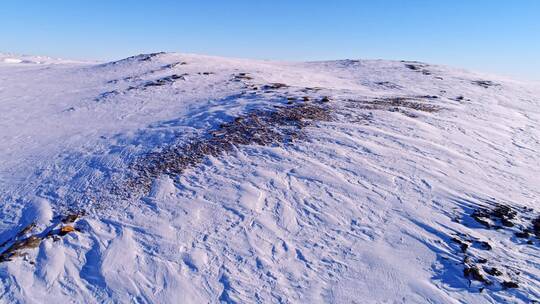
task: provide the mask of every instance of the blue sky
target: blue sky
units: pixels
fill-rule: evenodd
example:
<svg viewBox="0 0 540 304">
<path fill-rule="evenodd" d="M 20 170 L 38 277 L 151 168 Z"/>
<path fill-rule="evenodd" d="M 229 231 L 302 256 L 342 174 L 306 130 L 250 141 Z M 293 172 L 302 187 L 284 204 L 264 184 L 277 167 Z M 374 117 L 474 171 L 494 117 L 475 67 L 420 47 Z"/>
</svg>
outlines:
<svg viewBox="0 0 540 304">
<path fill-rule="evenodd" d="M 293 60 L 309 60 L 355 58 L 373 58 L 419 60 L 514 76 L 518 78 L 540 80 L 540 0 L 441 0 L 317 1 L 279 1 L 225 1 L 180 1 L 156 0 L 152 1 L 58 0 L 43 1 L 5 0 L 0 5 L 0 52 L 47 55 L 68 58 L 110 60 L 145 52 L 160 51 L 173 51 L 250 58 Z"/>
</svg>

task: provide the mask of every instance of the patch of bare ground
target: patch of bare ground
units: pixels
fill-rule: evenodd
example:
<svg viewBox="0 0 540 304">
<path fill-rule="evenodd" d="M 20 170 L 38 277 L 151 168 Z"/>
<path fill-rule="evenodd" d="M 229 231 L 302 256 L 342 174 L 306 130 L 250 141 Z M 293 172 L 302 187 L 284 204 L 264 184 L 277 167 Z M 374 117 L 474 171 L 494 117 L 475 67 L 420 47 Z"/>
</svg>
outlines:
<svg viewBox="0 0 540 304">
<path fill-rule="evenodd" d="M 189 75 L 185 72 L 184 74 L 178 75 L 179 74 L 174 74 L 151 81 L 148 82 L 143 85 L 144 88 L 148 87 L 157 86 L 161 86 L 174 83 L 175 81 L 180 80 L 185 80 L 185 76 Z"/>
<path fill-rule="evenodd" d="M 57 242 L 62 237 L 68 234 L 79 230 L 74 225 L 77 219 L 84 215 L 81 213 L 72 213 L 65 216 L 58 217 L 51 226 L 38 233 L 30 234 L 35 230 L 36 226 L 35 223 L 31 223 L 25 226 L 14 236 L 4 241 L 0 246 L 0 263 L 10 261 L 17 257 L 21 257 L 28 259 L 27 250 L 37 248 L 45 239 L 50 238 Z M 33 261 L 28 261 L 32 264 L 33 264 Z"/>
<path fill-rule="evenodd" d="M 425 68 L 429 65 L 420 62 L 414 61 L 401 61 L 404 63 L 405 67 L 413 71 L 421 73 L 424 75 L 430 75 L 433 73 L 432 72 Z"/>
<path fill-rule="evenodd" d="M 476 80 L 471 82 L 473 84 L 487 89 L 487 88 L 495 86 L 499 86 L 501 85 L 492 81 L 486 80 Z"/>
<path fill-rule="evenodd" d="M 399 85 L 392 82 L 386 81 L 378 81 L 380 82 L 375 82 L 374 84 L 380 87 L 386 88 L 389 89 L 402 89 L 403 87 Z"/>
<path fill-rule="evenodd" d="M 346 108 L 353 109 L 358 109 L 374 111 L 383 111 L 398 112 L 412 118 L 419 117 L 414 111 L 426 112 L 431 113 L 439 111 L 443 108 L 439 106 L 428 102 L 427 100 L 437 99 L 437 96 L 429 96 L 419 96 L 405 97 L 401 96 L 395 97 L 390 97 L 367 99 L 349 99 L 345 105 Z"/>
<path fill-rule="evenodd" d="M 290 142 L 302 137 L 304 128 L 317 121 L 327 121 L 331 119 L 330 109 L 321 103 L 302 102 L 293 105 L 277 106 L 271 110 L 255 110 L 235 118 L 231 121 L 222 125 L 199 138 L 195 138 L 188 142 L 180 145 L 174 145 L 166 147 L 157 152 L 150 153 L 136 160 L 132 167 L 136 177 L 128 182 L 128 187 L 132 189 L 142 189 L 145 193 L 150 189 L 152 180 L 163 174 L 174 176 L 182 174 L 184 170 L 198 165 L 208 156 L 217 156 L 232 151 L 236 147 L 244 145 L 258 145 L 265 146 Z"/>
<path fill-rule="evenodd" d="M 448 245 L 454 249 L 454 254 L 460 258 L 463 271 L 463 276 L 472 282 L 476 281 L 481 285 L 480 290 L 487 288 L 493 291 L 498 291 L 511 288 L 520 288 L 521 270 L 511 266 L 501 264 L 496 252 L 490 253 L 494 251 L 506 252 L 498 250 L 497 244 L 482 240 L 463 233 L 455 233 Z M 540 218 L 533 209 L 525 207 L 517 208 L 509 205 L 488 200 L 484 200 L 483 206 L 476 206 L 469 209 L 460 219 L 453 219 L 471 229 L 487 229 L 503 233 L 512 241 L 508 243 L 514 246 L 534 246 L 539 244 L 540 234 Z"/>
<path fill-rule="evenodd" d="M 253 80 L 253 78 L 249 73 L 243 72 L 239 72 L 241 73 L 234 74 L 232 78 L 232 80 L 237 82 L 245 80 Z"/>
</svg>

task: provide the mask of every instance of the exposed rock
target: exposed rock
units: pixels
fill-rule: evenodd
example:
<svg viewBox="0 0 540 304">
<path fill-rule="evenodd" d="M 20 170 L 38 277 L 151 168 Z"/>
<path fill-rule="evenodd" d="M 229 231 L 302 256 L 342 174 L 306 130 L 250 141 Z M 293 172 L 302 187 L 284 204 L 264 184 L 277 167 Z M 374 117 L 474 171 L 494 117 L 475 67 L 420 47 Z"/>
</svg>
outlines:
<svg viewBox="0 0 540 304">
<path fill-rule="evenodd" d="M 514 235 L 519 238 L 528 238 L 530 236 L 529 232 L 525 231 L 521 231 L 523 232 L 516 232 Z"/>
<path fill-rule="evenodd" d="M 63 236 L 71 232 L 74 232 L 75 230 L 76 229 L 72 226 L 62 226 L 58 234 L 61 236 Z"/>
<path fill-rule="evenodd" d="M 519 287 L 518 283 L 517 283 L 510 281 L 505 281 L 500 284 L 505 288 L 519 288 Z"/>
<path fill-rule="evenodd" d="M 288 87 L 288 85 L 281 83 L 269 83 L 271 84 L 264 85 L 262 88 L 265 90 L 277 89 L 284 88 Z"/>
<path fill-rule="evenodd" d="M 495 267 L 491 267 L 491 268 L 484 269 L 486 272 L 487 273 L 493 276 L 498 276 L 502 275 L 502 272 L 500 271 L 496 268 Z"/>
<path fill-rule="evenodd" d="M 471 83 L 474 84 L 484 88 L 488 88 L 494 86 L 499 86 L 499 84 L 492 82 L 494 81 L 482 80 L 476 80 Z"/>
<path fill-rule="evenodd" d="M 210 132 L 209 136 L 196 139 L 184 145 L 167 147 L 159 152 L 151 153 L 137 160 L 132 166 L 137 173 L 137 177 L 126 185 L 129 188 L 136 188 L 148 191 L 151 184 L 150 180 L 162 174 L 173 175 L 180 175 L 185 169 L 198 165 L 206 156 L 215 156 L 232 150 L 237 145 L 267 145 L 286 142 L 299 138 L 302 133 L 302 129 L 307 126 L 313 121 L 330 120 L 330 114 L 328 109 L 317 104 L 305 103 L 300 103 L 291 106 L 279 107 L 272 111 L 257 110 L 239 117 L 228 123 L 223 124 L 217 129 Z"/>
<path fill-rule="evenodd" d="M 488 285 L 492 284 L 482 275 L 481 271 L 478 267 L 474 266 L 465 266 L 464 271 L 464 276 L 471 279 L 482 282 Z"/>
</svg>

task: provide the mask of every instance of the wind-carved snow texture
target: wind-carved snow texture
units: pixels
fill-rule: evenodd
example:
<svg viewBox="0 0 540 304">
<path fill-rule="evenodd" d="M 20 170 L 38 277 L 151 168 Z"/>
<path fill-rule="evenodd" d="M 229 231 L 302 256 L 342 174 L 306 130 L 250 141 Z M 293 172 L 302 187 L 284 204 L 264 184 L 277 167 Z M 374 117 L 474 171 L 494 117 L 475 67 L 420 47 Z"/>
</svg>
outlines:
<svg viewBox="0 0 540 304">
<path fill-rule="evenodd" d="M 378 303 L 384 302 L 437 303 L 533 302 L 540 297 L 539 236 L 540 133 L 538 129 L 540 93 L 535 85 L 425 63 L 352 60 L 300 63 L 283 63 L 163 53 L 138 55 L 108 64 L 70 62 L 42 57 L 0 56 L 0 135 L 2 139 L 0 154 L 0 234 L 1 302 L 148 302 L 301 303 L 311 302 Z"/>
</svg>

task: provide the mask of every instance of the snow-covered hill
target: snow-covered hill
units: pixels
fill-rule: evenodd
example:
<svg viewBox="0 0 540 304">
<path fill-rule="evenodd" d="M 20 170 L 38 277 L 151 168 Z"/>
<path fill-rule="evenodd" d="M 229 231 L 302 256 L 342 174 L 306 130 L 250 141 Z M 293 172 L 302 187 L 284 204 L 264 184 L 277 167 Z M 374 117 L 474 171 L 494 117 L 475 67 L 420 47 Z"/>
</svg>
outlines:
<svg viewBox="0 0 540 304">
<path fill-rule="evenodd" d="M 245 60 L 181 54 L 160 53 L 135 56 L 114 62 L 97 64 L 28 56 L 0 55 L 0 301 L 7 303 L 124 302 L 147 303 L 463 303 L 507 302 L 528 303 L 540 299 L 540 86 L 462 70 L 416 62 L 357 60 L 300 63 Z"/>
</svg>

